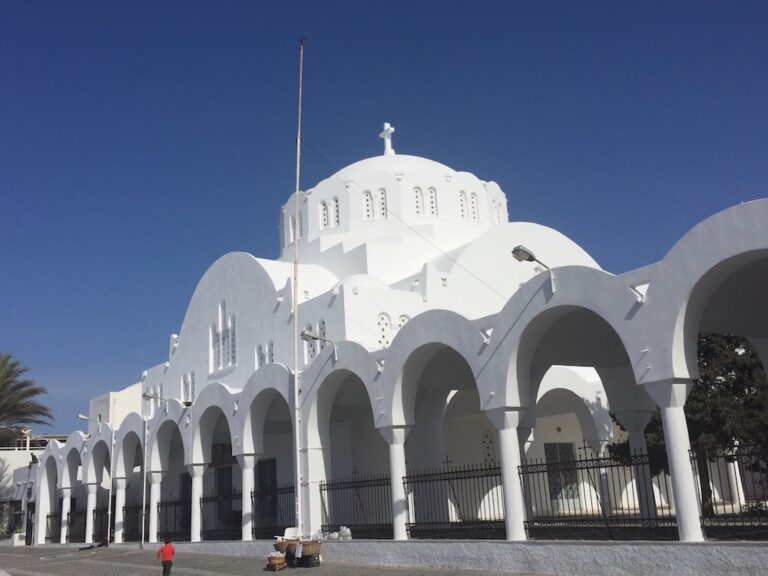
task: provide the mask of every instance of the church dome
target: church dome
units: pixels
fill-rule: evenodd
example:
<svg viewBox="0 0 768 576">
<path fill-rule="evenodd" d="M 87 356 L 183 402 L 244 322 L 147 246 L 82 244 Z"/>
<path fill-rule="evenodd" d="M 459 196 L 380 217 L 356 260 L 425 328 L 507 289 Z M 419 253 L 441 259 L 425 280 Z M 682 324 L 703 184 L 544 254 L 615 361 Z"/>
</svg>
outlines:
<svg viewBox="0 0 768 576">
<path fill-rule="evenodd" d="M 358 161 L 336 172 L 331 178 L 338 178 L 344 181 L 360 179 L 373 172 L 386 172 L 394 176 L 423 171 L 432 171 L 438 176 L 455 175 L 456 171 L 441 163 L 423 157 L 400 154 L 391 154 L 372 157 Z"/>
<path fill-rule="evenodd" d="M 395 153 L 391 139 L 394 129 L 386 123 L 380 136 L 385 143 L 383 155 L 358 161 L 343 168 L 305 192 L 301 192 L 299 222 L 295 223 L 293 195 L 283 207 L 281 219 L 281 259 L 288 260 L 291 256 L 290 247 L 297 235 L 302 249 L 302 261 L 328 265 L 330 250 L 348 263 L 355 258 L 355 249 L 362 246 L 367 253 L 365 267 L 353 266 L 357 272 L 374 273 L 375 269 L 389 280 L 435 257 L 435 247 L 439 246 L 438 253 L 457 249 L 490 229 L 508 221 L 506 196 L 495 182 L 481 180 L 471 173 L 457 171 L 441 163 L 422 157 Z M 404 251 L 396 270 L 389 264 L 379 265 L 383 260 L 392 259 L 397 251 L 398 246 Z"/>
</svg>

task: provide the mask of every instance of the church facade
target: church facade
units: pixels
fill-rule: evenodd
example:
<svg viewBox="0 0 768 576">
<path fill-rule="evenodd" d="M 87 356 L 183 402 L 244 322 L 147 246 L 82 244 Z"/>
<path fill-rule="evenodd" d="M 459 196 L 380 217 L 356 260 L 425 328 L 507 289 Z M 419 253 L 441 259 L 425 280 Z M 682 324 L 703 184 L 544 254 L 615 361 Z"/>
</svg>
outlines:
<svg viewBox="0 0 768 576">
<path fill-rule="evenodd" d="M 294 195 L 287 201 L 280 216 L 280 257 L 271 261 L 240 252 L 227 254 L 212 264 L 195 289 L 179 332 L 170 337 L 167 361 L 145 370 L 136 385 L 91 401 L 89 433 L 73 432 L 65 442 L 50 442 L 28 475 L 21 498 L 31 513 L 34 543 L 98 540 L 112 520 L 116 543 L 136 534 L 141 521 L 147 542 L 167 533 L 195 541 L 216 536 L 216 527 L 236 527 L 242 540 L 271 536 L 258 527 L 297 526 L 301 535 L 315 534 L 327 525 L 329 503 L 322 488 L 337 478 L 385 478 L 387 501 L 377 511 L 395 539 L 407 539 L 419 505 L 402 480 L 412 472 L 448 466 L 498 467 L 501 481 L 476 499 L 499 498 L 496 516 L 509 540 L 526 540 L 526 517 L 532 514 L 519 468 L 527 458 L 544 457 L 548 449 L 583 444 L 600 455 L 616 433 L 609 412 L 623 425 L 633 449 L 644 450 L 644 427 L 658 406 L 661 410 L 670 468 L 670 489 L 662 495 L 675 510 L 680 540 L 701 541 L 703 534 L 683 405 L 697 375 L 696 335 L 707 331 L 747 336 L 765 363 L 768 359 L 768 324 L 764 297 L 768 282 L 768 201 L 760 200 L 728 209 L 695 226 L 657 263 L 617 275 L 606 272 L 577 244 L 555 230 L 532 223 L 510 222 L 508 198 L 497 184 L 428 159 L 395 153 L 391 141 L 393 128 L 384 126 L 385 154 L 354 163 L 299 195 L 299 219 L 294 219 Z M 298 291 L 294 293 L 293 248 L 299 248 Z M 295 297 L 302 338 L 296 341 L 293 325 Z M 294 346 L 298 346 L 298 373 L 293 373 Z"/>
</svg>

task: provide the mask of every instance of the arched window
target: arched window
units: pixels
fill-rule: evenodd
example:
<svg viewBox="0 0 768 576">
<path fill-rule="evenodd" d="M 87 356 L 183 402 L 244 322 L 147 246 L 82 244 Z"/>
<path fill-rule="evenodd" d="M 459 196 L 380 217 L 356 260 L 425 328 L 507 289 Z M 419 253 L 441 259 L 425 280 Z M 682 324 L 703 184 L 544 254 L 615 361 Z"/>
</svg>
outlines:
<svg viewBox="0 0 768 576">
<path fill-rule="evenodd" d="M 236 337 L 236 329 L 235 314 L 228 315 L 225 302 L 221 301 L 218 308 L 218 314 L 216 319 L 210 329 L 209 371 L 212 372 L 232 366 L 236 365 L 237 358 L 236 347 L 237 342 Z"/>
<path fill-rule="evenodd" d="M 220 334 L 216 327 L 215 323 L 211 328 L 211 334 L 210 338 L 211 346 L 211 354 L 210 371 L 212 372 L 221 368 L 221 347 Z"/>
<path fill-rule="evenodd" d="M 320 229 L 323 230 L 327 228 L 329 220 L 328 205 L 326 201 L 322 201 L 320 204 Z"/>
<path fill-rule="evenodd" d="M 389 346 L 391 342 L 392 334 L 391 320 L 388 314 L 384 313 L 380 313 L 378 316 L 378 328 L 379 336 L 378 343 L 380 347 L 385 348 Z"/>
<path fill-rule="evenodd" d="M 293 243 L 295 241 L 296 233 L 296 224 L 295 217 L 290 215 L 289 220 L 289 243 Z"/>
<path fill-rule="evenodd" d="M 312 339 L 305 342 L 305 349 L 307 361 L 308 362 L 313 359 L 314 359 L 317 353 L 317 340 Z M 312 324 L 308 323 L 305 328 L 306 331 L 312 333 Z"/>
<path fill-rule="evenodd" d="M 269 364 L 274 363 L 274 343 L 270 340 L 267 345 L 267 357 Z"/>
<path fill-rule="evenodd" d="M 387 210 L 387 203 L 386 190 L 382 188 L 378 190 L 377 197 L 377 206 L 376 219 L 385 219 L 388 217 Z"/>
<path fill-rule="evenodd" d="M 363 192 L 363 220 L 368 221 L 373 220 L 373 197 L 370 191 L 367 190 Z"/>
<path fill-rule="evenodd" d="M 430 216 L 437 217 L 438 215 L 438 207 L 437 192 L 434 187 L 429 187 L 428 192 L 429 212 Z"/>
<path fill-rule="evenodd" d="M 414 191 L 414 199 L 415 213 L 416 217 L 424 217 L 424 197 L 421 188 L 415 186 Z"/>
<path fill-rule="evenodd" d="M 333 226 L 337 228 L 340 224 L 340 206 L 338 197 L 333 197 Z"/>
<path fill-rule="evenodd" d="M 265 356 L 263 347 L 260 343 L 257 347 L 256 356 L 256 366 L 257 368 L 263 366 L 265 363 Z"/>
<path fill-rule="evenodd" d="M 194 402 L 196 393 L 195 386 L 195 376 L 193 371 L 182 376 L 182 402 Z"/>
<path fill-rule="evenodd" d="M 234 314 L 230 316 L 229 328 L 230 356 L 230 361 L 231 365 L 237 365 L 237 354 L 236 347 L 237 349 L 236 330 L 236 320 Z"/>
<path fill-rule="evenodd" d="M 467 218 L 467 196 L 464 191 L 460 191 L 459 198 L 459 204 L 460 218 L 464 220 Z"/>
<path fill-rule="evenodd" d="M 478 199 L 477 193 L 473 192 L 470 196 L 470 217 L 473 222 L 479 222 Z"/>
</svg>

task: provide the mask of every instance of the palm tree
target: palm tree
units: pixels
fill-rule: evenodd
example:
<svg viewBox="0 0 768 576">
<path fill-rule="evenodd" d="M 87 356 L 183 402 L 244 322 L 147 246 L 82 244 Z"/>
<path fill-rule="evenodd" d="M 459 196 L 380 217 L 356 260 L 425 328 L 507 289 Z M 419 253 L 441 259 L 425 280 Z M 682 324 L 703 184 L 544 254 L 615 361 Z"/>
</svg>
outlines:
<svg viewBox="0 0 768 576">
<path fill-rule="evenodd" d="M 43 387 L 37 386 L 33 380 L 22 378 L 28 369 L 19 365 L 19 361 L 14 359 L 11 353 L 0 353 L 0 427 L 16 431 L 22 426 L 32 424 L 48 424 L 52 418 L 49 408 L 37 401 L 36 397 L 48 391 Z"/>
</svg>

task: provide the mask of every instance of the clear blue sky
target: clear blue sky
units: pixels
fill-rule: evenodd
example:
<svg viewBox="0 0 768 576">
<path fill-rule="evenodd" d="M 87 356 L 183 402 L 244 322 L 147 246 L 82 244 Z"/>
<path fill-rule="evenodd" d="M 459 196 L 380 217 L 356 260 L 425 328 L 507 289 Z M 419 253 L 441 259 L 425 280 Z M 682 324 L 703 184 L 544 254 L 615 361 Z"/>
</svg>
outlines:
<svg viewBox="0 0 768 576">
<path fill-rule="evenodd" d="M 499 183 L 508 195 L 511 218 L 551 225 L 581 244 L 608 271 L 621 272 L 656 261 L 694 224 L 727 206 L 765 196 L 768 182 L 768 2 L 756 2 L 540 2 L 192 2 L 34 1 L 0 1 L 0 241 L 4 271 L 0 280 L 0 350 L 13 352 L 48 391 L 57 422 L 48 431 L 69 432 L 91 396 L 138 381 L 143 369 L 166 360 L 169 333 L 177 332 L 197 281 L 214 260 L 228 251 L 243 250 L 264 257 L 276 257 L 278 209 L 292 191 L 298 36 L 306 34 L 304 189 L 348 164 L 382 151 L 377 135 L 384 120 L 396 125 L 395 150 L 428 157 Z"/>
</svg>

